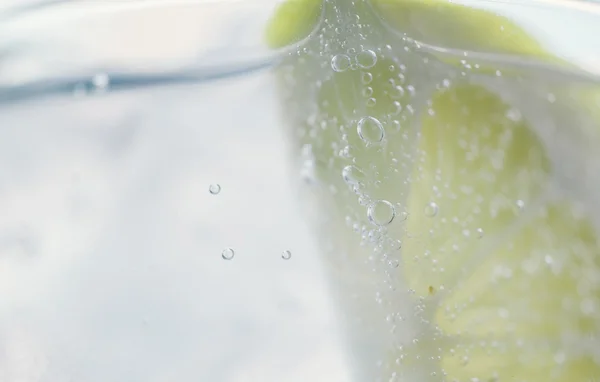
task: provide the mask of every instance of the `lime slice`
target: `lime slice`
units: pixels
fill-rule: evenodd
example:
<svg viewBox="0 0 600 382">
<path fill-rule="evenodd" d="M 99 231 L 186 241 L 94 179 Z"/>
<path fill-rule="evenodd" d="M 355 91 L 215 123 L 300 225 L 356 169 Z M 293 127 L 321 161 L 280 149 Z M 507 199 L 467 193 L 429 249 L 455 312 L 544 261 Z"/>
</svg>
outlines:
<svg viewBox="0 0 600 382">
<path fill-rule="evenodd" d="M 574 66 L 558 58 L 507 17 L 441 0 L 359 0 L 353 1 L 290 1 L 282 5 L 268 30 L 268 41 L 276 48 L 296 43 L 296 47 L 277 70 L 283 116 L 299 165 L 310 168 L 308 191 L 322 238 L 332 285 L 337 294 L 357 365 L 356 380 L 489 382 L 494 381 L 595 381 L 600 375 L 600 252 L 598 244 L 600 200 L 595 191 L 598 169 L 598 83 L 582 81 L 582 76 L 568 71 Z M 291 9 L 305 9 L 296 19 Z"/>
</svg>

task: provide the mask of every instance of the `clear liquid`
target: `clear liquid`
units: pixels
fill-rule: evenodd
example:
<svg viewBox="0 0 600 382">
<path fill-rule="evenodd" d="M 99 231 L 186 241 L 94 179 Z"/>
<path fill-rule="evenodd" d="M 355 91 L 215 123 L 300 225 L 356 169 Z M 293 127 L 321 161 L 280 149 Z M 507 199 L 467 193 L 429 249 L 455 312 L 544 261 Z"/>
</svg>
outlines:
<svg viewBox="0 0 600 382">
<path fill-rule="evenodd" d="M 88 381 L 143 382 L 171 380 L 231 381 L 330 380 L 331 376 L 343 374 L 330 307 L 316 261 L 316 247 L 296 205 L 284 138 L 276 117 L 276 97 L 270 72 L 261 70 L 202 84 L 185 79 L 166 86 L 120 88 L 118 80 L 104 89 L 91 88 L 84 94 L 77 91 L 77 81 L 56 85 L 62 95 L 31 91 L 24 100 L 0 104 L 0 336 L 0 380 L 4 382 L 36 381 L 43 382 Z M 289 250 L 294 255 L 286 261 L 281 254 Z M 319 366 L 326 358 L 328 367 Z"/>
<path fill-rule="evenodd" d="M 502 120 L 525 119 L 544 147 L 553 166 L 552 180 L 544 191 L 578 201 L 593 219 L 598 217 L 597 102 L 592 97 L 598 89 L 598 80 L 587 72 L 557 67 L 533 60 L 468 50 L 468 68 L 449 64 L 443 60 L 458 58 L 452 47 L 407 43 L 395 35 L 368 31 L 366 42 L 349 41 L 344 50 L 327 50 L 313 39 L 279 63 L 276 80 L 265 70 L 275 63 L 271 58 L 246 65 L 147 74 L 112 71 L 101 68 L 72 76 L 0 89 L 0 185 L 2 248 L 0 258 L 0 333 L 6 357 L 0 359 L 0 380 L 82 381 L 151 381 L 195 379 L 217 381 L 276 380 L 334 380 L 385 381 L 404 370 L 397 362 L 399 345 L 409 342 L 420 329 L 405 281 L 396 274 L 404 258 L 382 258 L 376 246 L 382 239 L 406 240 L 395 227 L 408 218 L 400 207 L 411 190 L 405 182 L 415 162 L 391 162 L 392 157 L 411 150 L 418 139 L 419 123 L 402 124 L 393 132 L 395 118 L 406 114 L 409 103 L 401 102 L 402 110 L 381 111 L 380 84 L 370 77 L 385 58 L 398 74 L 402 64 L 412 82 L 404 84 L 403 96 L 414 94 L 408 112 L 417 115 L 427 114 L 428 100 L 448 79 L 451 84 L 476 84 L 486 88 L 512 107 L 512 112 L 495 116 Z M 390 220 L 384 209 L 377 217 L 369 216 L 370 200 L 360 200 L 345 180 L 362 177 L 351 166 L 361 167 L 363 177 L 373 180 L 384 174 L 383 184 L 370 183 L 363 196 L 385 199 L 396 206 L 394 221 L 387 230 L 372 230 L 372 222 Z M 352 143 L 353 155 L 337 157 L 331 149 L 344 150 L 340 127 L 358 121 L 374 107 L 384 126 L 384 136 L 376 123 L 364 123 L 358 138 L 372 146 L 384 141 L 388 146 L 376 155 Z M 442 380 L 435 362 L 404 376 L 410 382 Z M 347 79 L 333 84 L 334 98 L 318 98 L 319 89 L 336 71 Z M 314 256 L 317 252 L 325 266 L 325 278 L 334 293 L 333 302 L 323 295 L 323 283 Z M 333 334 L 340 328 L 351 366 L 340 361 Z M 424 204 L 424 214 L 442 219 L 447 204 Z M 477 235 L 495 244 L 502 235 L 472 226 Z M 354 67 L 338 54 L 350 55 L 348 47 L 364 53 Z M 340 115 L 321 111 L 323 101 L 339 102 Z M 520 200 L 527 210 L 544 207 L 548 200 Z M 525 219 L 518 216 L 506 229 L 517 231 Z M 306 340 L 299 327 L 317 338 Z M 297 208 L 297 192 L 306 203 Z M 311 216 L 308 230 L 304 220 L 307 211 Z M 286 250 L 294 255 L 283 261 Z"/>
</svg>

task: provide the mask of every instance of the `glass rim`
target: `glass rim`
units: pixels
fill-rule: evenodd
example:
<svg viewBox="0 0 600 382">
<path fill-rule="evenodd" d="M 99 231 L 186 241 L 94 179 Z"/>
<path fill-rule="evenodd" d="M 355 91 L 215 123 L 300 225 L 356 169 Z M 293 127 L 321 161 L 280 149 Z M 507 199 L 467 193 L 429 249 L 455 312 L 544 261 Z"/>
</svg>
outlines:
<svg viewBox="0 0 600 382">
<path fill-rule="evenodd" d="M 69 74 L 74 78 L 115 71 L 124 75 L 138 74 L 138 80 L 146 84 L 172 82 L 174 72 L 189 81 L 203 81 L 270 66 L 277 62 L 283 52 L 292 50 L 302 41 L 280 49 L 269 49 L 264 38 L 265 28 L 276 7 L 286 0 L 39 0 L 0 11 L 0 104 L 5 90 L 59 78 L 64 81 L 64 75 Z M 484 8 L 494 6 L 509 10 L 520 9 L 543 9 L 562 18 L 567 10 L 567 19 L 577 19 L 581 14 L 592 21 L 592 31 L 578 24 L 552 30 L 542 27 L 538 28 L 545 34 L 556 36 L 565 30 L 570 37 L 562 37 L 564 46 L 581 36 L 591 38 L 600 34 L 600 6 L 600 2 L 588 0 L 452 0 L 453 4 Z M 587 67 L 579 67 L 594 79 L 600 79 L 600 41 L 597 48 L 579 49 Z M 18 76 L 28 65 L 41 66 L 37 74 Z M 225 32 L 238 35 L 217 41 Z M 216 9 L 225 10 L 219 15 L 210 13 Z M 113 31 L 115 25 L 120 30 L 120 34 Z M 237 42 L 239 36 L 246 40 Z"/>
</svg>

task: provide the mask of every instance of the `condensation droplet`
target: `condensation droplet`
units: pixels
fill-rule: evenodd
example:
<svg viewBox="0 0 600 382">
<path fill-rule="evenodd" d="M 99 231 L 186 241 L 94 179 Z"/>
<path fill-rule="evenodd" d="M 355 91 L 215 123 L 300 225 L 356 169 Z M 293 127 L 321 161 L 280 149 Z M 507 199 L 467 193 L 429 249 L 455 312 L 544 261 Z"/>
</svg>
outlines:
<svg viewBox="0 0 600 382">
<path fill-rule="evenodd" d="M 291 257 L 292 256 L 291 251 L 287 250 L 286 250 L 282 252 L 282 258 L 285 260 L 289 260 Z"/>
<path fill-rule="evenodd" d="M 360 138 L 367 143 L 377 143 L 381 142 L 384 138 L 385 133 L 383 126 L 379 120 L 370 116 L 361 118 L 358 122 L 357 127 L 357 131 Z"/>
<path fill-rule="evenodd" d="M 367 69 L 371 68 L 376 65 L 377 60 L 377 56 L 375 52 L 371 50 L 364 50 L 357 54 L 356 59 L 357 65 L 363 69 Z"/>
<path fill-rule="evenodd" d="M 476 231 L 479 238 L 482 238 L 484 236 L 484 232 L 482 228 L 477 228 Z"/>
<path fill-rule="evenodd" d="M 367 212 L 368 217 L 370 222 L 378 226 L 383 226 L 387 225 L 391 223 L 395 217 L 395 209 L 393 205 L 389 201 L 383 200 L 377 200 L 369 205 Z"/>
<path fill-rule="evenodd" d="M 334 71 L 339 72 L 343 72 L 347 71 L 350 67 L 351 66 L 351 62 L 350 57 L 344 54 L 340 54 L 333 56 L 333 57 L 331 61 L 331 66 Z"/>
<path fill-rule="evenodd" d="M 521 210 L 524 209 L 525 205 L 525 202 L 522 200 L 517 200 L 516 203 L 517 207 Z"/>
<path fill-rule="evenodd" d="M 220 193 L 221 191 L 221 186 L 218 184 L 211 184 L 209 187 L 209 192 L 214 195 L 216 195 Z"/>
<path fill-rule="evenodd" d="M 433 202 L 430 202 L 425 208 L 425 212 L 426 216 L 431 217 L 433 217 L 437 215 L 439 209 L 437 204 Z"/>
<path fill-rule="evenodd" d="M 231 248 L 227 248 L 223 250 L 221 255 L 224 260 L 231 260 L 234 258 L 235 254 L 234 250 Z"/>
</svg>

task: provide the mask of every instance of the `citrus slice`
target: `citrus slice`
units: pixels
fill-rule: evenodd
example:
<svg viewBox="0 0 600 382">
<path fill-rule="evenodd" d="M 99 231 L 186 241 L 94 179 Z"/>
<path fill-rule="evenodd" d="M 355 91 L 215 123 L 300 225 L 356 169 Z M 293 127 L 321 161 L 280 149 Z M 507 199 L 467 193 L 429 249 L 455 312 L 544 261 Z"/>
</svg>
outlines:
<svg viewBox="0 0 600 382">
<path fill-rule="evenodd" d="M 301 167 L 310 165 L 312 177 L 308 190 L 314 201 L 332 281 L 346 319 L 352 349 L 362 369 L 356 372 L 357 380 L 490 382 L 495 381 L 542 382 L 597 381 L 600 374 L 600 250 L 598 243 L 600 200 L 593 188 L 598 162 L 597 105 L 590 101 L 600 88 L 598 84 L 567 75 L 562 69 L 569 66 L 506 17 L 444 0 L 290 1 L 282 5 L 268 30 L 268 41 L 276 48 L 297 43 L 297 47 L 277 69 L 283 117 Z M 537 62 L 535 67 L 516 64 L 506 58 L 516 56 Z M 542 73 L 535 69 L 548 64 L 553 65 Z"/>
</svg>

